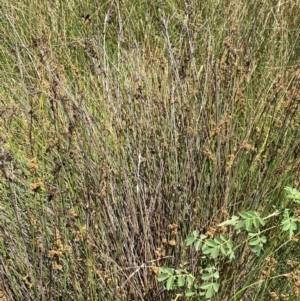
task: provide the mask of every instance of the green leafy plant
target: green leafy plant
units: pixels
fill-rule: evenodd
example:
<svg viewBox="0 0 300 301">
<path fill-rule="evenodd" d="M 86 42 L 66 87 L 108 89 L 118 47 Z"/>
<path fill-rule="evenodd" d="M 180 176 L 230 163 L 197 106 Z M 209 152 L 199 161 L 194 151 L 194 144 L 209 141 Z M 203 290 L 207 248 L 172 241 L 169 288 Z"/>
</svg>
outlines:
<svg viewBox="0 0 300 301">
<path fill-rule="evenodd" d="M 289 198 L 293 199 L 296 203 L 300 203 L 300 192 L 296 189 L 288 186 L 283 189 L 288 192 L 287 198 Z"/>
<path fill-rule="evenodd" d="M 296 217 L 290 215 L 288 209 L 286 209 L 283 214 L 283 219 L 281 223 L 283 225 L 282 230 L 285 231 L 289 231 L 289 238 L 291 239 L 293 236 L 295 230 L 297 230 L 297 226 L 296 222 L 298 221 Z"/>
<path fill-rule="evenodd" d="M 233 248 L 233 243 L 230 238 L 222 234 L 218 234 L 213 238 L 208 238 L 208 236 L 200 233 L 199 230 L 195 230 L 185 239 L 186 247 L 194 246 L 195 251 L 200 252 L 199 263 L 200 269 L 198 275 L 193 275 L 186 270 L 166 267 L 161 267 L 158 277 L 158 282 L 164 282 L 166 290 L 170 291 L 178 288 L 185 289 L 185 296 L 189 297 L 196 296 L 200 298 L 196 300 L 209 300 L 219 291 L 220 285 L 218 281 L 220 277 L 218 267 L 218 263 L 223 259 L 227 259 L 229 263 L 235 258 L 235 249 L 241 248 L 244 244 L 248 244 L 251 252 L 258 257 L 262 255 L 264 251 L 264 246 L 267 241 L 267 237 L 262 234 L 266 231 L 260 229 L 266 225 L 266 221 L 272 217 L 282 215 L 281 227 L 280 229 L 283 233 L 288 232 L 288 239 L 292 239 L 297 228 L 298 219 L 291 213 L 289 209 L 285 209 L 281 211 L 276 210 L 271 214 L 265 217 L 261 217 L 259 212 L 253 211 L 246 211 L 238 212 L 238 215 L 234 215 L 229 219 L 219 224 L 218 227 L 232 227 L 237 234 L 243 231 L 247 234 L 246 240 L 241 244 Z M 296 203 L 300 203 L 300 192 L 294 188 L 288 187 L 284 188 L 288 193 L 287 197 L 292 199 Z M 176 299 L 183 294 L 177 294 Z"/>
</svg>

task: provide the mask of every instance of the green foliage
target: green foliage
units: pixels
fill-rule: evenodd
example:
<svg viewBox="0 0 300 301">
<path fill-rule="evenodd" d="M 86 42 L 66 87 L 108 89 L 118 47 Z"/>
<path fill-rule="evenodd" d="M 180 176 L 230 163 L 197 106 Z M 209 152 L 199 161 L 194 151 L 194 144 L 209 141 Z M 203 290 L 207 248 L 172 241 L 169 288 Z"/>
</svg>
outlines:
<svg viewBox="0 0 300 301">
<path fill-rule="evenodd" d="M 288 209 L 285 209 L 284 213 L 283 214 L 283 219 L 281 223 L 283 227 L 282 228 L 283 231 L 288 231 L 289 233 L 289 238 L 290 240 L 293 236 L 295 230 L 297 230 L 297 226 L 296 222 L 299 220 L 295 217 L 290 215 Z"/>
<path fill-rule="evenodd" d="M 297 189 L 290 187 L 289 188 L 288 186 L 283 189 L 288 192 L 287 198 L 290 198 L 294 200 L 295 201 L 293 202 L 300 203 L 300 193 Z"/>
<path fill-rule="evenodd" d="M 239 212 L 240 217 L 233 215 L 231 219 L 226 221 L 225 221 L 218 226 L 222 226 L 220 227 L 231 225 L 235 227 L 235 229 L 245 228 L 247 231 L 251 231 L 252 228 L 259 228 L 259 224 L 260 225 L 264 226 L 265 224 L 264 220 L 261 218 L 259 213 L 254 211 L 249 211 L 247 212 Z"/>
<path fill-rule="evenodd" d="M 175 288 L 176 287 L 182 287 L 187 286 L 188 288 L 192 287 L 195 277 L 191 274 L 187 273 L 187 271 L 182 269 L 177 269 L 165 267 L 161 267 L 160 269 L 160 273 L 158 276 L 158 282 L 162 282 L 166 281 L 165 288 L 166 286 L 166 290 L 171 290 Z"/>
<path fill-rule="evenodd" d="M 205 235 L 200 233 L 198 230 L 194 230 L 186 239 L 186 247 L 193 245 L 196 252 L 200 252 L 202 255 L 199 260 L 200 266 L 205 267 L 200 269 L 198 274 L 193 276 L 185 270 L 165 267 L 160 267 L 160 273 L 158 277 L 158 282 L 165 282 L 165 288 L 169 291 L 178 288 L 186 288 L 186 296 L 191 297 L 197 295 L 202 299 L 209 300 L 218 292 L 220 285 L 218 282 L 220 275 L 218 269 L 218 262 L 223 259 L 227 258 L 230 263 L 235 257 L 235 252 L 233 248 L 234 244 L 229 237 L 222 234 L 218 234 L 213 238 L 209 238 Z M 233 215 L 230 219 L 223 222 L 218 225 L 220 227 L 226 227 L 231 226 L 238 234 L 243 230 L 248 234 L 248 238 L 241 244 L 236 246 L 236 249 L 242 248 L 244 244 L 248 244 L 252 253 L 259 257 L 263 254 L 264 246 L 267 242 L 267 238 L 259 228 L 266 225 L 266 220 L 273 216 L 278 216 L 279 212 L 277 211 L 263 219 L 257 211 L 243 211 L 238 213 L 239 216 Z M 289 213 L 289 209 L 285 209 L 282 213 L 281 232 L 289 232 L 289 240 L 291 240 L 297 228 L 298 219 Z M 289 193 L 286 197 L 291 198 L 297 203 L 300 199 L 300 194 L 298 190 L 287 187 L 285 189 Z M 213 263 L 206 266 L 203 264 L 208 260 Z"/>
<path fill-rule="evenodd" d="M 237 292 L 257 282 L 264 255 L 277 244 L 280 253 L 281 273 L 288 268 L 284 261 L 287 254 L 299 259 L 293 220 L 299 215 L 292 207 L 284 205 L 277 188 L 293 182 L 296 188 L 300 177 L 299 144 L 300 111 L 299 104 L 300 2 L 276 0 L 232 1 L 190 1 L 90 0 L 83 1 L 1 0 L 1 27 L 0 60 L 1 67 L 0 110 L 0 256 L 1 267 L 0 282 L 8 300 L 97 300 L 104 301 L 145 300 L 166 301 L 165 297 L 178 292 L 175 298 L 185 300 L 184 293 L 199 301 L 214 292 L 218 283 L 222 285 L 212 297 L 219 300 L 269 300 L 266 296 L 277 284 L 267 283 L 253 294 L 252 288 L 231 299 L 232 287 Z M 237 216 L 238 226 L 226 226 L 233 235 L 220 231 L 225 237 L 189 233 L 199 226 L 210 225 L 212 217 L 219 215 L 221 205 Z M 177 290 L 159 294 L 148 260 L 156 266 L 172 266 L 172 262 L 190 262 L 169 281 Z M 272 206 L 289 208 L 284 225 Z M 179 232 L 184 238 L 190 234 L 189 247 L 179 242 Z M 280 293 L 286 293 L 290 280 L 284 278 Z M 258 217 L 250 213 L 258 210 L 263 221 L 273 229 L 261 224 Z M 292 189 L 288 203 L 297 202 L 297 195 Z M 178 229 L 169 230 L 169 223 L 178 223 Z M 250 216 L 244 218 L 237 212 L 248 212 Z M 293 241 L 286 246 L 285 241 L 292 235 Z M 221 221 L 229 219 L 227 214 L 219 217 Z M 264 244 L 263 235 L 269 239 Z M 240 264 L 242 251 L 245 256 Z M 215 267 L 211 272 L 204 269 Z"/>
</svg>

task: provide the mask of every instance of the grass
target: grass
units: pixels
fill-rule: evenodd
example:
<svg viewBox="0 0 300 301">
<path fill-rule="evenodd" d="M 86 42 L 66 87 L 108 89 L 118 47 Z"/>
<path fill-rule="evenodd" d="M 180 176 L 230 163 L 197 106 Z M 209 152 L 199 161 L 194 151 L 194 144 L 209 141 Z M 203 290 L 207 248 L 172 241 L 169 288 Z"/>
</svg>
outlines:
<svg viewBox="0 0 300 301">
<path fill-rule="evenodd" d="M 197 254 L 187 251 L 183 245 L 185 237 L 195 228 L 203 232 L 212 231 L 217 222 L 224 219 L 224 211 L 233 214 L 240 210 L 260 210 L 265 216 L 274 206 L 281 208 L 286 206 L 282 190 L 285 185 L 299 187 L 299 86 L 300 82 L 299 63 L 300 7 L 298 3 L 275 0 L 242 2 L 220 1 L 150 1 L 107 1 L 96 5 L 95 1 L 29 1 L 23 0 L 15 4 L 5 1 L 1 4 L 0 87 L 1 141 L 0 154 L 2 175 L 0 179 L 1 289 L 6 300 L 170 300 L 174 295 L 165 291 L 157 281 L 157 267 L 164 265 L 177 266 L 184 262 L 195 272 Z M 259 288 L 255 285 L 261 278 L 261 273 L 271 266 L 265 259 L 271 254 L 275 261 L 273 273 L 280 275 L 297 268 L 298 261 L 297 242 L 285 245 L 285 238 L 270 230 L 271 243 L 262 259 L 257 260 L 245 250 L 231 267 L 223 266 L 222 287 L 215 300 L 263 300 L 289 293 L 287 300 L 296 300 L 289 277 L 277 278 L 267 277 Z"/>
</svg>

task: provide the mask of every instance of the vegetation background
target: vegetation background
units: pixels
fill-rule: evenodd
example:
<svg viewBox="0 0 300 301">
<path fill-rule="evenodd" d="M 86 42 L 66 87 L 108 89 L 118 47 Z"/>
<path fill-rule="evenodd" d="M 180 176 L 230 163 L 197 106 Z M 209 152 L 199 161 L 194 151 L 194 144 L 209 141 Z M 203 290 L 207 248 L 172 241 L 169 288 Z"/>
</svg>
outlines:
<svg viewBox="0 0 300 301">
<path fill-rule="evenodd" d="M 183 266 L 196 273 L 198 254 L 184 246 L 185 237 L 195 229 L 213 236 L 216 230 L 214 226 L 239 210 L 257 210 L 266 215 L 274 207 L 283 208 L 288 204 L 282 192 L 285 184 L 299 188 L 300 158 L 299 130 L 300 110 L 300 2 L 276 0 L 231 1 L 227 0 L 192 0 L 144 1 L 134 0 L 82 1 L 2 0 L 0 7 L 0 144 L 0 234 L 0 274 L 1 300 L 171 300 L 176 294 L 166 291 L 156 280 L 161 265 Z M 287 245 L 276 228 L 269 231 L 270 241 L 264 255 L 258 259 L 245 248 L 240 251 L 233 264 L 220 263 L 221 287 L 214 300 L 293 300 L 297 297 L 297 278 L 281 275 L 298 275 L 299 245 L 296 239 Z M 263 284 L 255 285 L 263 278 Z"/>
</svg>

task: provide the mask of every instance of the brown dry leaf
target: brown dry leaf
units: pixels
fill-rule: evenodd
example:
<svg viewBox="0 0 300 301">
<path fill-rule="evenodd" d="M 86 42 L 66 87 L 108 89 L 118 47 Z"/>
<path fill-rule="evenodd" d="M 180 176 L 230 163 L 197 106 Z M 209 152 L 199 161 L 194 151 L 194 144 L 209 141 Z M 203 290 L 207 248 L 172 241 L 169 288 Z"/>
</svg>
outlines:
<svg viewBox="0 0 300 301">
<path fill-rule="evenodd" d="M 61 271 L 63 268 L 64 267 L 60 264 L 56 263 L 54 263 L 53 269 L 56 270 L 57 270 Z"/>
<path fill-rule="evenodd" d="M 50 250 L 48 253 L 49 257 L 51 257 L 52 258 L 58 256 L 56 257 L 60 257 L 64 254 L 60 251 L 54 250 Z"/>
<path fill-rule="evenodd" d="M 233 164 L 235 159 L 235 155 L 233 154 L 232 154 L 228 156 L 228 161 L 226 163 L 226 172 L 228 172 L 231 168 Z"/>
<path fill-rule="evenodd" d="M 156 275 L 157 275 L 161 272 L 160 271 L 159 267 L 158 267 L 154 265 L 152 265 L 151 268 L 152 272 Z"/>
<path fill-rule="evenodd" d="M 8 299 L 5 295 L 5 294 L 1 289 L 0 292 L 0 301 L 8 301 Z"/>
<path fill-rule="evenodd" d="M 37 158 L 35 157 L 36 158 L 29 159 L 28 162 L 28 166 L 31 172 L 33 172 L 37 170 L 38 168 Z"/>
<path fill-rule="evenodd" d="M 173 239 L 171 240 L 169 240 L 168 243 L 170 246 L 175 246 L 176 245 L 176 241 Z"/>
<path fill-rule="evenodd" d="M 208 146 L 204 146 L 203 151 L 203 152 L 212 162 L 216 162 L 216 160 L 215 156 L 210 150 Z"/>
<path fill-rule="evenodd" d="M 39 182 L 33 183 L 30 185 L 30 187 L 32 191 L 36 192 L 42 187 L 42 183 L 40 180 Z"/>
<path fill-rule="evenodd" d="M 241 147 L 247 151 L 255 151 L 256 150 L 254 146 L 253 146 L 249 143 L 245 141 L 244 141 Z"/>
</svg>

